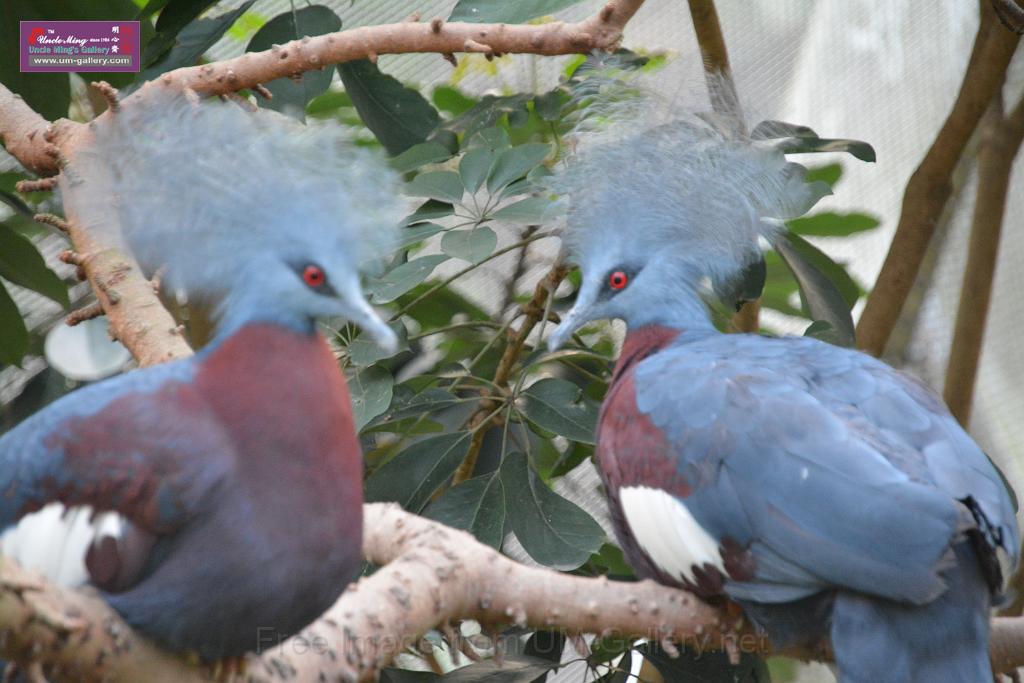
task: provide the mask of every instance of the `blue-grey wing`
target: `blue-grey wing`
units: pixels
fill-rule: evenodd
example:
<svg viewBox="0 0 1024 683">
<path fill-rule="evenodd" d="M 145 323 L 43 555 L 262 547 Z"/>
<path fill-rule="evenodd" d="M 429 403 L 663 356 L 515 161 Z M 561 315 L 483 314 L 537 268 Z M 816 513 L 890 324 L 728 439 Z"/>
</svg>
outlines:
<svg viewBox="0 0 1024 683">
<path fill-rule="evenodd" d="M 52 502 L 117 511 L 146 529 L 159 533 L 178 527 L 192 514 L 198 501 L 219 481 L 225 470 L 229 441 L 193 388 L 194 362 L 186 360 L 138 370 L 74 391 L 27 419 L 0 438 L 0 529 L 8 527 L 24 515 Z"/>
<path fill-rule="evenodd" d="M 643 361 L 636 369 L 637 405 L 664 433 L 693 492 L 682 501 L 699 524 L 718 540 L 730 539 L 750 549 L 756 569 L 750 580 L 729 582 L 729 593 L 737 598 L 773 602 L 793 600 L 831 586 L 842 586 L 899 600 L 927 603 L 945 589 L 940 571 L 952 560 L 951 541 L 978 523 L 963 499 L 972 496 L 990 523 L 1002 533 L 1012 563 L 1016 559 L 1017 529 L 1009 497 L 995 468 L 928 391 L 871 357 L 805 338 L 769 339 L 754 336 L 716 335 L 680 343 Z"/>
</svg>

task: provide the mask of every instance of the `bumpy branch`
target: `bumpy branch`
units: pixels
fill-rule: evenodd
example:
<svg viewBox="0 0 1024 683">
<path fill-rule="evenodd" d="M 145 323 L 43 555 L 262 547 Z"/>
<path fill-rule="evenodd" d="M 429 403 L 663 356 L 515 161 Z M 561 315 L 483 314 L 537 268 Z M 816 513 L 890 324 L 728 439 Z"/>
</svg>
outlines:
<svg viewBox="0 0 1024 683">
<path fill-rule="evenodd" d="M 748 630 L 735 630 L 733 618 L 686 593 L 647 581 L 628 583 L 578 577 L 520 565 L 474 539 L 471 535 L 407 513 L 394 504 L 372 504 L 364 507 L 364 557 L 383 568 L 349 588 L 326 614 L 297 637 L 278 643 L 271 634 L 253 633 L 266 650 L 246 659 L 247 679 L 255 683 L 371 680 L 399 652 L 419 645 L 420 637 L 432 628 L 462 619 L 475 619 L 488 628 L 514 624 L 540 628 L 687 643 L 691 648 L 769 653 L 771 643 Z M 209 675 L 157 650 L 130 631 L 102 600 L 83 591 L 62 591 L 6 561 L 0 567 L 0 641 L 3 657 L 41 662 L 52 680 L 183 682 L 209 680 Z M 1024 618 L 995 618 L 990 653 L 1000 672 L 1024 665 Z"/>
<path fill-rule="evenodd" d="M 153 286 L 142 274 L 137 264 L 124 254 L 98 242 L 83 226 L 72 203 L 64 202 L 67 220 L 61 229 L 66 229 L 77 252 L 72 258 L 88 279 L 109 321 L 111 333 L 130 350 L 141 366 L 149 365 L 188 355 L 192 352 L 178 330 L 175 321 L 161 304 Z M 62 167 L 92 135 L 87 127 L 63 120 L 64 136 L 58 137 L 57 130 L 26 105 L 23 100 L 0 85 L 0 135 L 8 151 L 26 167 L 38 173 L 46 173 Z M 88 181 L 62 172 L 58 178 L 59 187 L 66 192 L 70 183 L 83 183 Z M 107 220 L 115 220 L 112 211 Z M 61 139 L 74 144 L 61 144 Z"/>
<path fill-rule="evenodd" d="M 980 25 L 960 91 L 951 111 L 928 152 L 907 183 L 899 223 L 884 264 L 858 323 L 856 332 L 859 348 L 876 356 L 882 354 L 921 266 L 926 250 L 950 195 L 952 174 L 985 109 L 1003 83 L 1006 69 L 1020 39 L 999 23 L 989 1 L 981 0 L 980 5 Z"/>
</svg>

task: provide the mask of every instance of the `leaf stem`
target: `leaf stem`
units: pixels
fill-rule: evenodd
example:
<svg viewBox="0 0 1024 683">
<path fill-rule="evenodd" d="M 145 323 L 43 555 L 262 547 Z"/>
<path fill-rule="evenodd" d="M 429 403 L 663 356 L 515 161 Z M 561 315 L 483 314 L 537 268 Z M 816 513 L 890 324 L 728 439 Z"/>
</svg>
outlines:
<svg viewBox="0 0 1024 683">
<path fill-rule="evenodd" d="M 407 304 L 403 306 L 391 316 L 390 321 L 395 320 L 419 303 L 480 266 L 504 254 L 519 248 L 534 241 L 554 236 L 555 232 L 550 232 L 539 233 L 497 250 L 487 257 L 458 271 L 444 280 L 436 284 Z"/>
</svg>

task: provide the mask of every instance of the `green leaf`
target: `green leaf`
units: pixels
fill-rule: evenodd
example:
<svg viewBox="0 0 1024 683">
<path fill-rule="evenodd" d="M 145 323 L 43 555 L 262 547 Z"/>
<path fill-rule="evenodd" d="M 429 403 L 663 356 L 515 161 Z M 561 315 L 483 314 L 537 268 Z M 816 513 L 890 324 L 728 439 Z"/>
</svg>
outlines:
<svg viewBox="0 0 1024 683">
<path fill-rule="evenodd" d="M 804 336 L 812 337 L 834 345 L 843 346 L 848 346 L 846 338 L 835 329 L 830 323 L 820 320 L 816 320 L 811 323 L 804 332 Z"/>
<path fill-rule="evenodd" d="M 435 387 L 431 387 L 420 392 L 409 395 L 403 398 L 398 393 L 391 408 L 391 418 L 397 418 L 408 416 L 417 416 L 424 413 L 447 409 L 460 403 L 458 397 L 446 390 Z M 402 389 L 411 393 L 407 386 L 400 385 Z"/>
<path fill-rule="evenodd" d="M 820 166 L 812 167 L 808 167 L 806 171 L 804 180 L 807 182 L 823 182 L 834 188 L 842 176 L 843 168 L 839 162 Z"/>
<path fill-rule="evenodd" d="M 836 139 L 791 137 L 781 139 L 773 146 L 785 154 L 837 152 L 846 152 L 858 159 L 868 162 L 876 162 L 876 155 L 872 146 L 866 142 L 848 139 Z"/>
<path fill-rule="evenodd" d="M 473 142 L 477 133 L 484 130 L 501 130 L 507 141 L 507 134 L 500 123 L 504 117 L 508 116 L 509 125 L 514 127 L 523 122 L 514 120 L 529 115 L 527 104 L 531 97 L 525 93 L 505 96 L 485 95 L 471 108 L 459 116 L 444 124 L 447 129 L 464 133 L 464 138 Z"/>
<path fill-rule="evenodd" d="M 394 249 L 403 249 L 420 242 L 444 230 L 444 227 L 433 223 L 418 223 L 414 225 L 404 227 L 398 231 L 399 240 Z"/>
<path fill-rule="evenodd" d="M 343 23 L 334 11 L 323 5 L 312 5 L 283 12 L 264 24 L 249 41 L 246 52 L 259 52 L 270 50 L 275 44 L 281 45 L 306 36 L 316 36 L 339 31 Z M 260 106 L 291 115 L 303 121 L 307 104 L 328 90 L 333 76 L 332 69 L 304 72 L 298 79 L 283 77 L 264 84 L 274 96 L 271 100 L 260 100 Z"/>
<path fill-rule="evenodd" d="M 459 0 L 447 20 L 478 23 L 523 23 L 533 18 L 549 15 L 581 2 L 580 0 Z"/>
<path fill-rule="evenodd" d="M 506 495 L 506 509 L 510 527 L 528 554 L 538 563 L 563 571 L 575 569 L 583 564 L 599 549 L 606 539 L 603 529 L 588 513 L 548 488 L 530 468 L 526 455 L 519 453 L 509 453 L 501 464 L 500 474 Z"/>
<path fill-rule="evenodd" d="M 513 181 L 525 175 L 532 169 L 544 161 L 552 149 L 547 143 L 526 143 L 506 150 L 500 153 L 494 163 L 487 178 L 487 188 L 492 193 L 497 192 Z"/>
<path fill-rule="evenodd" d="M 428 164 L 446 161 L 452 157 L 452 153 L 448 148 L 436 141 L 427 141 L 413 146 L 390 160 L 391 167 L 400 173 L 405 173 L 416 169 Z"/>
<path fill-rule="evenodd" d="M 468 452 L 471 436 L 470 432 L 456 432 L 423 439 L 412 444 L 375 470 L 367 479 L 365 487 L 366 502 L 397 502 L 410 512 L 419 513 L 435 493 L 454 473 Z"/>
<path fill-rule="evenodd" d="M 145 19 L 155 14 L 162 9 L 168 4 L 169 0 L 150 0 L 139 11 L 135 18 L 140 20 Z"/>
<path fill-rule="evenodd" d="M 175 34 L 209 8 L 218 2 L 218 0 L 169 0 L 164 6 L 155 24 L 156 31 L 162 34 Z"/>
<path fill-rule="evenodd" d="M 767 277 L 764 289 L 762 293 L 762 305 L 788 315 L 800 317 L 804 313 L 791 303 L 792 295 L 797 293 L 799 289 L 798 285 L 791 272 L 776 251 L 772 250 L 764 253 L 767 266 Z"/>
<path fill-rule="evenodd" d="M 347 93 L 342 91 L 328 91 L 314 98 L 306 105 L 306 115 L 318 118 L 324 118 L 335 115 L 340 109 L 354 107 L 351 99 Z"/>
<path fill-rule="evenodd" d="M 419 207 L 403 221 L 404 225 L 408 226 L 438 218 L 446 217 L 452 215 L 454 211 L 452 204 L 432 199 L 426 202 Z"/>
<path fill-rule="evenodd" d="M 172 49 L 180 32 L 195 20 L 205 11 L 216 4 L 219 0 L 170 0 L 163 8 L 155 24 L 156 33 L 146 46 L 142 54 L 142 61 L 147 67 L 153 65 L 168 51 Z"/>
<path fill-rule="evenodd" d="M 604 543 L 593 559 L 599 564 L 607 569 L 609 575 L 621 577 L 630 577 L 634 576 L 634 572 L 631 566 L 627 562 L 621 549 L 616 546 L 609 543 Z"/>
<path fill-rule="evenodd" d="M 384 413 L 390 404 L 393 393 L 394 381 L 389 370 L 380 366 L 371 366 L 359 370 L 350 376 L 348 380 L 353 410 L 353 418 L 357 432 L 374 418 Z"/>
<path fill-rule="evenodd" d="M 595 444 L 595 428 L 599 410 L 597 404 L 585 396 L 581 388 L 569 381 L 556 378 L 545 378 L 536 382 L 522 392 L 522 409 L 527 418 L 539 427 L 574 441 L 591 444 Z"/>
<path fill-rule="evenodd" d="M 389 303 L 426 280 L 437 266 L 449 258 L 447 255 L 427 255 L 402 264 L 393 269 L 380 278 L 367 282 L 367 290 L 372 293 L 373 302 L 379 304 Z"/>
<path fill-rule="evenodd" d="M 470 109 L 476 104 L 477 100 L 467 96 L 455 87 L 442 85 L 435 88 L 433 92 L 432 97 L 434 104 L 439 110 L 448 112 L 453 116 L 458 116 Z"/>
<path fill-rule="evenodd" d="M 12 191 L 0 188 L 0 201 L 8 206 L 23 218 L 28 220 L 32 220 L 35 213 L 19 196 Z M 0 185 L 11 176 L 17 178 L 10 183 L 13 187 L 20 180 L 29 178 L 21 174 L 13 173 L 7 173 L 5 174 L 0 174 Z"/>
<path fill-rule="evenodd" d="M 812 215 L 796 218 L 786 222 L 791 232 L 801 235 L 812 236 L 843 237 L 876 228 L 881 223 L 877 218 L 861 213 L 851 213 L 843 214 L 832 212 L 823 212 Z"/>
<path fill-rule="evenodd" d="M 30 240 L 18 234 L 7 225 L 0 223 L 0 276 L 16 284 L 37 292 L 51 299 L 65 308 L 70 304 L 66 285 L 57 275 L 46 266 L 44 260 Z"/>
<path fill-rule="evenodd" d="M 480 541 L 495 548 L 500 548 L 504 535 L 505 513 L 505 495 L 499 475 L 494 473 L 473 478 L 448 490 L 424 511 L 425 516 L 452 527 L 469 531 Z"/>
<path fill-rule="evenodd" d="M 375 420 L 361 431 L 362 435 L 374 433 L 385 432 L 400 434 L 404 437 L 419 435 L 446 432 L 445 427 L 441 423 L 417 416 L 394 420 L 383 417 Z"/>
<path fill-rule="evenodd" d="M 851 310 L 863 292 L 860 287 L 847 272 L 844 267 L 833 260 L 826 254 L 809 242 L 798 236 L 788 232 L 787 236 L 792 247 L 800 253 L 802 257 L 820 271 L 835 285 L 845 302 L 847 308 Z"/>
<path fill-rule="evenodd" d="M 195 19 L 180 31 L 174 39 L 173 46 L 156 61 L 140 72 L 135 82 L 136 86 L 156 78 L 166 72 L 182 67 L 195 65 L 207 50 L 211 47 L 226 33 L 239 17 L 251 7 L 255 0 L 248 0 L 238 8 L 215 17 Z"/>
<path fill-rule="evenodd" d="M 544 195 L 539 197 L 530 197 L 508 205 L 495 212 L 490 218 L 517 224 L 532 225 L 542 223 L 553 206 L 551 200 Z"/>
<path fill-rule="evenodd" d="M 408 332 L 401 320 L 396 320 L 389 323 L 389 327 L 394 331 L 398 339 L 398 346 L 396 351 L 392 353 L 383 349 L 362 330 L 347 347 L 348 357 L 355 366 L 368 366 L 381 360 L 392 357 L 409 349 L 407 336 Z"/>
<path fill-rule="evenodd" d="M 477 147 L 470 150 L 463 155 L 459 164 L 459 174 L 464 187 L 471 194 L 476 193 L 482 185 L 494 161 L 495 156 L 494 151 L 486 147 Z"/>
<path fill-rule="evenodd" d="M 509 148 L 511 144 L 508 134 L 503 128 L 497 127 L 492 127 L 481 130 L 471 137 L 470 147 L 481 146 L 486 147 L 495 152 Z"/>
<path fill-rule="evenodd" d="M 407 314 L 425 328 L 439 327 L 451 323 L 456 316 L 465 316 L 472 320 L 490 320 L 490 314 L 448 286 L 434 291 L 430 296 L 409 308 Z M 429 289 L 429 285 L 422 285 L 409 293 L 410 298 L 418 297 Z"/>
<path fill-rule="evenodd" d="M 453 230 L 445 233 L 441 240 L 441 249 L 448 255 L 473 263 L 478 263 L 492 254 L 497 244 L 497 237 L 494 231 L 486 225 L 472 229 L 466 230 Z"/>
<path fill-rule="evenodd" d="M 840 345 L 850 347 L 855 346 L 855 335 L 850 309 L 860 291 L 843 269 L 816 248 L 798 236 L 784 233 L 775 240 L 774 245 L 776 251 L 796 278 L 804 302 L 812 319 L 824 321 L 832 327 Z M 849 301 L 850 284 L 853 288 L 853 300 Z M 844 296 L 843 288 L 848 291 Z"/>
<path fill-rule="evenodd" d="M 453 203 L 461 201 L 464 193 L 462 181 L 457 173 L 450 171 L 429 171 L 418 175 L 406 185 L 406 193 L 411 196 L 425 197 Z"/>
<path fill-rule="evenodd" d="M 362 120 L 392 156 L 400 154 L 416 144 L 425 142 L 440 122 L 440 115 L 418 91 L 406 87 L 398 80 L 381 72 L 376 65 L 367 60 L 358 60 L 337 65 L 337 69 L 345 88 Z"/>
<path fill-rule="evenodd" d="M 3 283 L 0 281 L 0 364 L 9 365 L 18 365 L 28 349 L 29 343 L 29 335 L 20 312 Z"/>
<path fill-rule="evenodd" d="M 570 100 L 568 95 L 562 88 L 557 88 L 537 96 L 534 101 L 534 106 L 535 110 L 542 120 L 552 122 L 560 119 L 563 107 Z"/>
</svg>

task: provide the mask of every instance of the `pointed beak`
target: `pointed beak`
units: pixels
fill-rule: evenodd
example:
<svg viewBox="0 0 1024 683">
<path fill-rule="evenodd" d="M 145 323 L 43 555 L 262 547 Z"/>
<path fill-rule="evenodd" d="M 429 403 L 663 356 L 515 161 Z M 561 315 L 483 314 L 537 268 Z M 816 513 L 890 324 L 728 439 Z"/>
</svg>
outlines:
<svg viewBox="0 0 1024 683">
<path fill-rule="evenodd" d="M 340 297 L 345 307 L 345 316 L 351 322 L 359 326 L 377 345 L 390 354 L 396 353 L 398 346 L 398 339 L 395 333 L 377 313 L 363 296 L 360 289 L 356 286 L 344 288 L 346 293 Z"/>
<path fill-rule="evenodd" d="M 578 310 L 574 307 L 570 312 L 563 317 L 560 324 L 548 338 L 547 343 L 548 352 L 554 352 L 566 343 L 578 327 L 576 311 Z"/>
<path fill-rule="evenodd" d="M 573 307 L 562 319 L 561 323 L 548 338 L 547 343 L 548 350 L 552 352 L 563 346 L 580 326 L 592 319 L 591 313 L 597 297 L 597 291 L 590 289 L 585 281 L 578 294 L 576 303 Z"/>
</svg>

